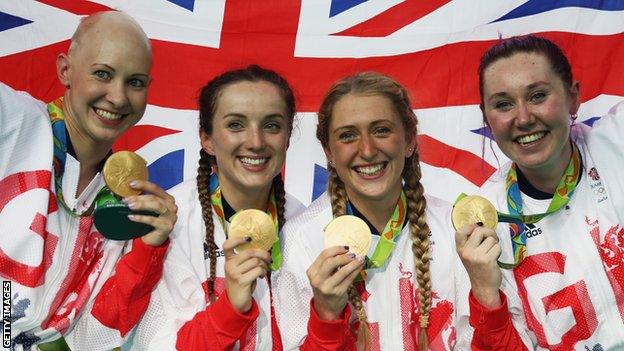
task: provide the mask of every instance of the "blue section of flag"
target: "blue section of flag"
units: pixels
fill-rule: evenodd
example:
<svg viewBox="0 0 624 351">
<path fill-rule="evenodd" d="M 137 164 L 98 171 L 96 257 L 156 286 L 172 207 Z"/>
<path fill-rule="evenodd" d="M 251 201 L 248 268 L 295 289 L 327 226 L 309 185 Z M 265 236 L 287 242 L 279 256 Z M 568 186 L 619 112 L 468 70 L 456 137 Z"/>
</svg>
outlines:
<svg viewBox="0 0 624 351">
<path fill-rule="evenodd" d="M 502 17 L 492 22 L 495 22 L 528 16 L 556 9 L 568 7 L 578 7 L 585 8 L 608 11 L 617 11 L 624 10 L 624 0 L 558 0 L 554 1 L 534 0 L 530 0 L 516 8 Z"/>
<path fill-rule="evenodd" d="M 593 127 L 593 124 L 598 121 L 601 117 L 597 116 L 596 117 L 592 117 L 587 119 L 581 122 L 591 127 Z"/>
<path fill-rule="evenodd" d="M 481 135 L 485 137 L 493 140 L 493 136 L 489 127 L 485 126 L 484 127 L 477 129 L 471 130 L 471 132 Z"/>
<path fill-rule="evenodd" d="M 31 23 L 32 23 L 32 21 L 19 17 L 11 15 L 6 13 L 0 12 L 0 32 L 3 31 L 24 25 Z"/>
<path fill-rule="evenodd" d="M 352 8 L 364 2 L 369 1 L 367 0 L 332 0 L 330 10 L 330 18 L 334 16 Z"/>
<path fill-rule="evenodd" d="M 168 1 L 179 6 L 184 8 L 192 12 L 194 9 L 195 0 L 166 0 Z"/>
<path fill-rule="evenodd" d="M 180 183 L 183 181 L 184 157 L 184 150 L 182 149 L 167 154 L 156 160 L 148 166 L 149 177 L 149 181 L 157 184 L 166 190 L 167 190 Z"/>
<path fill-rule="evenodd" d="M 313 190 L 312 193 L 312 202 L 327 190 L 328 173 L 327 169 L 315 163 L 314 168 Z"/>
</svg>

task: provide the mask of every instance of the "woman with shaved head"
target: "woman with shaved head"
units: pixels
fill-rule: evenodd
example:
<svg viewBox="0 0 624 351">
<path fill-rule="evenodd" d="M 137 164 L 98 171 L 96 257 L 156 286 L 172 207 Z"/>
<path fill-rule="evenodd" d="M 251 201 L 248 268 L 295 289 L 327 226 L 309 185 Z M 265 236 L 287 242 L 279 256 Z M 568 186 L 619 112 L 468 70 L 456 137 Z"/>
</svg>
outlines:
<svg viewBox="0 0 624 351">
<path fill-rule="evenodd" d="M 136 22 L 125 14 L 112 11 L 89 16 L 82 21 L 73 37 L 69 52 L 58 55 L 56 67 L 59 79 L 66 89 L 63 96 L 47 105 L 0 83 L 0 210 L 0 275 L 12 298 L 11 348 L 29 350 L 33 346 L 53 342 L 63 344 L 61 336 L 74 329 L 75 319 L 87 305 L 93 309 L 83 313 L 91 327 L 103 328 L 115 337 L 91 339 L 98 344 L 72 347 L 76 349 L 111 349 L 119 343 L 118 339 L 129 331 L 138 320 L 147 306 L 152 288 L 161 277 L 163 257 L 168 245 L 167 238 L 176 220 L 177 209 L 172 197 L 155 184 L 145 181 L 132 181 L 130 187 L 150 195 L 124 197 L 124 202 L 133 210 L 155 211 L 159 216 L 128 216 L 131 221 L 150 225 L 155 229 L 132 242 L 106 240 L 93 225 L 93 212 L 96 195 L 104 185 L 101 170 L 114 142 L 121 134 L 140 120 L 146 108 L 147 89 L 150 81 L 151 55 L 149 40 Z"/>
</svg>

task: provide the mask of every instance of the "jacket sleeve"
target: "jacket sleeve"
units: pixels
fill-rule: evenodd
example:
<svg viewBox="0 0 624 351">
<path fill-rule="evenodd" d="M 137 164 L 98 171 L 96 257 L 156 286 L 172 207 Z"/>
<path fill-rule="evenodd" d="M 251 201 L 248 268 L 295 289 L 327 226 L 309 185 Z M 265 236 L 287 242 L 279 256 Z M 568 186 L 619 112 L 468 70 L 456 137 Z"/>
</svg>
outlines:
<svg viewBox="0 0 624 351">
<path fill-rule="evenodd" d="M 326 321 L 321 319 L 315 310 L 313 300 L 310 300 L 310 317 L 308 323 L 308 333 L 300 349 L 303 351 L 322 350 L 326 351 L 333 350 L 356 350 L 356 341 L 349 329 L 349 322 L 351 314 L 351 309 L 348 303 L 340 316 L 336 321 Z"/>
<path fill-rule="evenodd" d="M 256 302 L 252 298 L 252 308 L 246 313 L 242 314 L 235 310 L 228 298 L 227 293 L 223 292 L 215 302 L 207 307 L 204 311 L 199 312 L 178 331 L 176 346 L 177 350 L 211 351 L 222 350 L 230 350 L 234 345 L 246 332 L 249 327 L 257 318 L 259 314 L 259 309 Z"/>
<path fill-rule="evenodd" d="M 502 306 L 495 309 L 488 309 L 479 303 L 471 291 L 469 296 L 470 316 L 470 323 L 474 330 L 471 348 L 476 351 L 487 350 L 528 350 L 514 326 L 508 309 L 507 296 L 501 291 Z"/>
<path fill-rule="evenodd" d="M 107 280 L 96 297 L 91 314 L 105 326 L 119 331 L 123 338 L 138 322 L 148 306 L 152 291 L 162 276 L 164 256 L 169 244 L 169 239 L 159 247 L 153 247 L 144 243 L 138 238 L 133 241 L 132 248 L 117 264 L 114 275 Z"/>
</svg>

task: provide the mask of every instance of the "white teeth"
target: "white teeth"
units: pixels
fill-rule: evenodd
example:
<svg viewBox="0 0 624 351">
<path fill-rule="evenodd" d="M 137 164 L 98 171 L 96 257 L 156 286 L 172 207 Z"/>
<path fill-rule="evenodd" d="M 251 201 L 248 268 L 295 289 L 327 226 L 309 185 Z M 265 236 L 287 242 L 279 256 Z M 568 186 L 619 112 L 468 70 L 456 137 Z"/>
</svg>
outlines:
<svg viewBox="0 0 624 351">
<path fill-rule="evenodd" d="M 98 114 L 101 117 L 108 120 L 118 120 L 122 118 L 123 116 L 123 114 L 118 114 L 107 111 L 101 109 L 97 109 L 96 107 L 95 111 L 97 115 Z"/>
<path fill-rule="evenodd" d="M 361 173 L 367 175 L 372 175 L 378 172 L 384 168 L 384 163 L 378 163 L 380 164 L 372 165 L 355 167 L 356 172 Z"/>
<path fill-rule="evenodd" d="M 536 133 L 520 137 L 519 137 L 515 140 L 521 144 L 525 144 L 533 142 L 538 140 L 542 138 L 547 133 L 543 132 L 538 132 Z"/>
<path fill-rule="evenodd" d="M 241 162 L 247 165 L 260 165 L 265 163 L 268 162 L 268 158 L 256 158 L 244 157 L 240 157 Z"/>
</svg>

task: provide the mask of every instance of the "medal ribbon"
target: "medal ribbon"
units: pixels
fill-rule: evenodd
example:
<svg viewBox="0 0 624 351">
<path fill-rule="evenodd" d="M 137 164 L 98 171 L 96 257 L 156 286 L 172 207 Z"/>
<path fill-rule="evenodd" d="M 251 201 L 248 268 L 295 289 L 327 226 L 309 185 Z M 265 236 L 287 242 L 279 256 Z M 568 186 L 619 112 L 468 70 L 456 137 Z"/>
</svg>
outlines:
<svg viewBox="0 0 624 351">
<path fill-rule="evenodd" d="M 407 202 L 405 193 L 402 190 L 390 220 L 387 222 L 373 253 L 371 257 L 366 256 L 365 269 L 382 267 L 395 248 L 397 239 L 401 233 L 402 229 L 407 213 Z M 347 204 L 347 214 L 353 215 L 353 211 L 349 202 Z"/>
<path fill-rule="evenodd" d="M 72 209 L 65 203 L 62 190 L 62 182 L 67 152 L 67 135 L 65 122 L 65 118 L 63 110 L 63 98 L 61 97 L 51 102 L 47 105 L 47 109 L 51 123 L 53 138 L 53 160 L 55 187 L 55 191 L 58 202 L 74 217 L 86 217 L 92 215 L 96 201 L 93 201 L 87 210 L 82 213 L 78 213 Z"/>
<path fill-rule="evenodd" d="M 526 255 L 526 243 L 527 239 L 525 231 L 525 224 L 532 224 L 557 211 L 566 205 L 569 201 L 580 179 L 579 175 L 581 171 L 581 162 L 580 153 L 576 145 L 571 142 L 572 146 L 572 153 L 571 158 L 559 182 L 546 212 L 538 214 L 526 215 L 522 215 L 522 204 L 521 195 L 517 180 L 517 165 L 513 163 L 506 178 L 507 204 L 509 215 L 499 213 L 500 222 L 509 222 L 511 240 L 514 257 L 514 263 L 504 263 L 499 261 L 499 267 L 506 269 L 512 269 L 522 262 Z"/>
<path fill-rule="evenodd" d="M 211 202 L 214 210 L 219 218 L 226 233 L 229 226 L 229 219 L 226 221 L 222 200 L 222 195 L 217 175 L 214 172 L 210 177 L 210 182 L 209 186 Z M 280 244 L 279 235 L 277 240 L 273 245 L 271 249 L 272 262 L 270 266 L 270 270 L 274 271 L 280 268 L 282 260 L 281 248 Z M 277 233 L 279 226 L 277 214 L 277 207 L 275 197 L 273 192 L 271 189 L 266 211 L 270 216 L 274 224 Z"/>
</svg>

